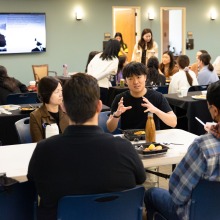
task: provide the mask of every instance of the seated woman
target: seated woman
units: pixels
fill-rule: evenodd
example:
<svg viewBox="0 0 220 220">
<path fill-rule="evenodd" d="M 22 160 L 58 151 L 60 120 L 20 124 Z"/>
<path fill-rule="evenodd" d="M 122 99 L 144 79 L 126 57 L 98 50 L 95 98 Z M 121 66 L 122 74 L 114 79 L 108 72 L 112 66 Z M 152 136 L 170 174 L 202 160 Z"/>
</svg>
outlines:
<svg viewBox="0 0 220 220">
<path fill-rule="evenodd" d="M 160 86 L 165 85 L 166 81 L 166 79 L 164 75 L 159 73 L 159 61 L 157 57 L 153 56 L 149 58 L 147 64 L 147 78 L 146 85 L 149 86 Z"/>
<path fill-rule="evenodd" d="M 199 63 L 200 71 L 198 73 L 198 81 L 199 85 L 208 85 L 215 82 L 219 80 L 217 73 L 214 71 L 214 67 L 213 66 L 210 62 L 211 60 L 211 56 L 207 53 L 203 54 L 201 54 L 198 59 L 199 59 L 198 65 Z"/>
<path fill-rule="evenodd" d="M 171 51 L 167 51 L 163 53 L 162 59 L 162 63 L 160 63 L 159 67 L 160 71 L 164 74 L 167 80 L 170 80 L 173 75 L 179 70 L 178 67 L 175 62 L 174 59 L 173 53 Z"/>
<path fill-rule="evenodd" d="M 7 97 L 9 94 L 16 93 L 23 93 L 28 92 L 27 86 L 23 84 L 18 80 L 12 77 L 9 77 L 7 73 L 7 69 L 3 66 L 0 65 L 0 105 L 2 105 L 6 104 Z"/>
<path fill-rule="evenodd" d="M 190 64 L 189 57 L 186 55 L 180 55 L 177 60 L 177 64 L 179 67 L 179 71 L 173 75 L 173 76 L 170 82 L 169 87 L 168 93 L 176 93 L 182 88 L 188 88 L 195 85 L 198 85 L 198 82 L 195 73 L 189 69 L 189 62 Z"/>
<path fill-rule="evenodd" d="M 46 127 L 50 125 L 55 125 L 56 129 L 58 126 L 57 133 L 63 133 L 64 129 L 68 126 L 68 117 L 66 113 L 61 108 L 63 103 L 62 88 L 61 84 L 59 80 L 55 78 L 50 76 L 47 76 L 42 78 L 39 82 L 38 87 L 38 93 L 39 99 L 44 103 L 41 107 L 30 114 L 30 130 L 33 142 L 37 142 L 45 138 L 46 138 Z"/>
</svg>

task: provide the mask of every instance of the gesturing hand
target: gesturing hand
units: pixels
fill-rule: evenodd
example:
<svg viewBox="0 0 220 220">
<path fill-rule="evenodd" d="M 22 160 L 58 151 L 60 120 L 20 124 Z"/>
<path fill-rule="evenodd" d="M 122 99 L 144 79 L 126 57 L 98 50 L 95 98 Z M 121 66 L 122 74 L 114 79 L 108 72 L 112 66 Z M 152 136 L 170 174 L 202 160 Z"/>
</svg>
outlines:
<svg viewBox="0 0 220 220">
<path fill-rule="evenodd" d="M 118 105 L 117 112 L 121 112 L 119 113 L 121 114 L 128 110 L 132 108 L 132 106 L 129 106 L 125 107 L 123 103 L 123 97 L 122 97 L 119 102 Z"/>
<path fill-rule="evenodd" d="M 143 112 L 149 112 L 154 113 L 158 110 L 157 109 L 153 104 L 152 106 L 151 102 L 149 102 L 147 98 L 143 97 L 142 97 L 144 102 L 146 102 L 141 104 L 142 106 L 148 108 Z"/>
</svg>

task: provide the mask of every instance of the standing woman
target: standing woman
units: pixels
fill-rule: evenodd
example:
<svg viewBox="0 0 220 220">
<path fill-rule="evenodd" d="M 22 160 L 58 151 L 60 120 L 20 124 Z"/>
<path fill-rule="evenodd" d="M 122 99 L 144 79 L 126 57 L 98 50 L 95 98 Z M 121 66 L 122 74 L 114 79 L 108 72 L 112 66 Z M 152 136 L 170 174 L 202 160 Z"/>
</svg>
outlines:
<svg viewBox="0 0 220 220">
<path fill-rule="evenodd" d="M 112 86 L 110 81 L 111 77 L 111 75 L 116 75 L 118 69 L 118 65 L 119 61 L 118 58 L 118 54 L 120 50 L 120 44 L 118 40 L 114 39 L 110 39 L 107 43 L 105 48 L 103 52 L 97 54 L 90 62 L 87 69 L 87 74 L 91 75 L 97 79 L 100 89 L 100 97 L 103 103 L 103 104 L 107 104 L 107 102 L 108 88 Z"/>
<path fill-rule="evenodd" d="M 168 93 L 177 93 L 177 90 L 179 90 L 182 88 L 188 88 L 195 85 L 198 85 L 198 82 L 195 73 L 191 70 L 189 68 L 190 61 L 188 56 L 186 55 L 180 55 L 177 60 L 177 64 L 179 68 L 179 71 L 173 75 L 173 76 L 170 82 L 169 87 Z"/>
<path fill-rule="evenodd" d="M 159 67 L 160 71 L 164 74 L 167 80 L 170 80 L 173 75 L 179 70 L 178 67 L 175 62 L 174 59 L 173 53 L 170 51 L 165 51 L 163 54 L 162 58 L 162 62 L 161 62 Z"/>
<path fill-rule="evenodd" d="M 118 55 L 118 56 L 122 56 L 123 55 L 127 56 L 128 50 L 127 44 L 125 44 L 121 33 L 120 32 L 116 32 L 115 37 L 115 39 L 119 41 L 120 43 L 120 51 Z"/>
<path fill-rule="evenodd" d="M 208 84 L 213 83 L 219 80 L 217 73 L 214 71 L 214 67 L 213 66 L 210 62 L 211 60 L 211 56 L 207 53 L 202 53 L 198 58 L 198 63 L 200 71 L 198 73 L 198 81 L 199 85 L 210 85 Z"/>
<path fill-rule="evenodd" d="M 148 60 L 151 56 L 155 56 L 158 57 L 158 45 L 153 39 L 153 35 L 151 29 L 145 29 L 142 31 L 141 38 L 138 43 L 134 46 L 134 48 L 132 56 L 132 61 L 140 62 L 146 65 Z"/>
<path fill-rule="evenodd" d="M 37 142 L 41 140 L 46 138 L 46 126 L 50 126 L 55 124 L 55 127 L 59 129 L 57 129 L 57 134 L 62 133 L 69 123 L 69 120 L 67 114 L 61 109 L 63 102 L 62 87 L 60 81 L 54 77 L 48 76 L 46 76 L 41 79 L 38 84 L 38 95 L 39 99 L 44 103 L 41 107 L 30 114 L 30 130 L 33 142 Z"/>
</svg>

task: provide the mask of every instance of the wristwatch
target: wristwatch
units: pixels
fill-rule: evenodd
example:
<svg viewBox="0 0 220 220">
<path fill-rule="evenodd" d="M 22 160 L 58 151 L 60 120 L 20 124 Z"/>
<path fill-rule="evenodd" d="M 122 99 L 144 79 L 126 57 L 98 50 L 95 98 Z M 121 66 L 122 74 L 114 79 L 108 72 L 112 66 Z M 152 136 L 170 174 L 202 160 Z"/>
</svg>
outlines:
<svg viewBox="0 0 220 220">
<path fill-rule="evenodd" d="M 117 114 L 116 116 L 114 111 L 113 116 L 115 118 L 120 118 L 121 116 L 122 115 L 117 116 Z"/>
</svg>

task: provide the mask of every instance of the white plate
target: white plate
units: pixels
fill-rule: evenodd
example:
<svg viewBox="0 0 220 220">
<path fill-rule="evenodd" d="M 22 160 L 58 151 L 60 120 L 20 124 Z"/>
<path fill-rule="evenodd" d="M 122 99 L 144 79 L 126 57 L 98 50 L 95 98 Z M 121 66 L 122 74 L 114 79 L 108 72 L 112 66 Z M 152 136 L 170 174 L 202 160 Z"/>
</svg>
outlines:
<svg viewBox="0 0 220 220">
<path fill-rule="evenodd" d="M 12 105 L 8 104 L 10 105 L 1 105 L 0 108 L 4 108 L 3 109 L 11 111 L 12 110 L 16 110 L 20 108 L 20 106 L 18 105 Z"/>
<path fill-rule="evenodd" d="M 200 100 L 206 100 L 206 95 L 196 95 L 192 96 L 193 99 Z"/>
</svg>

